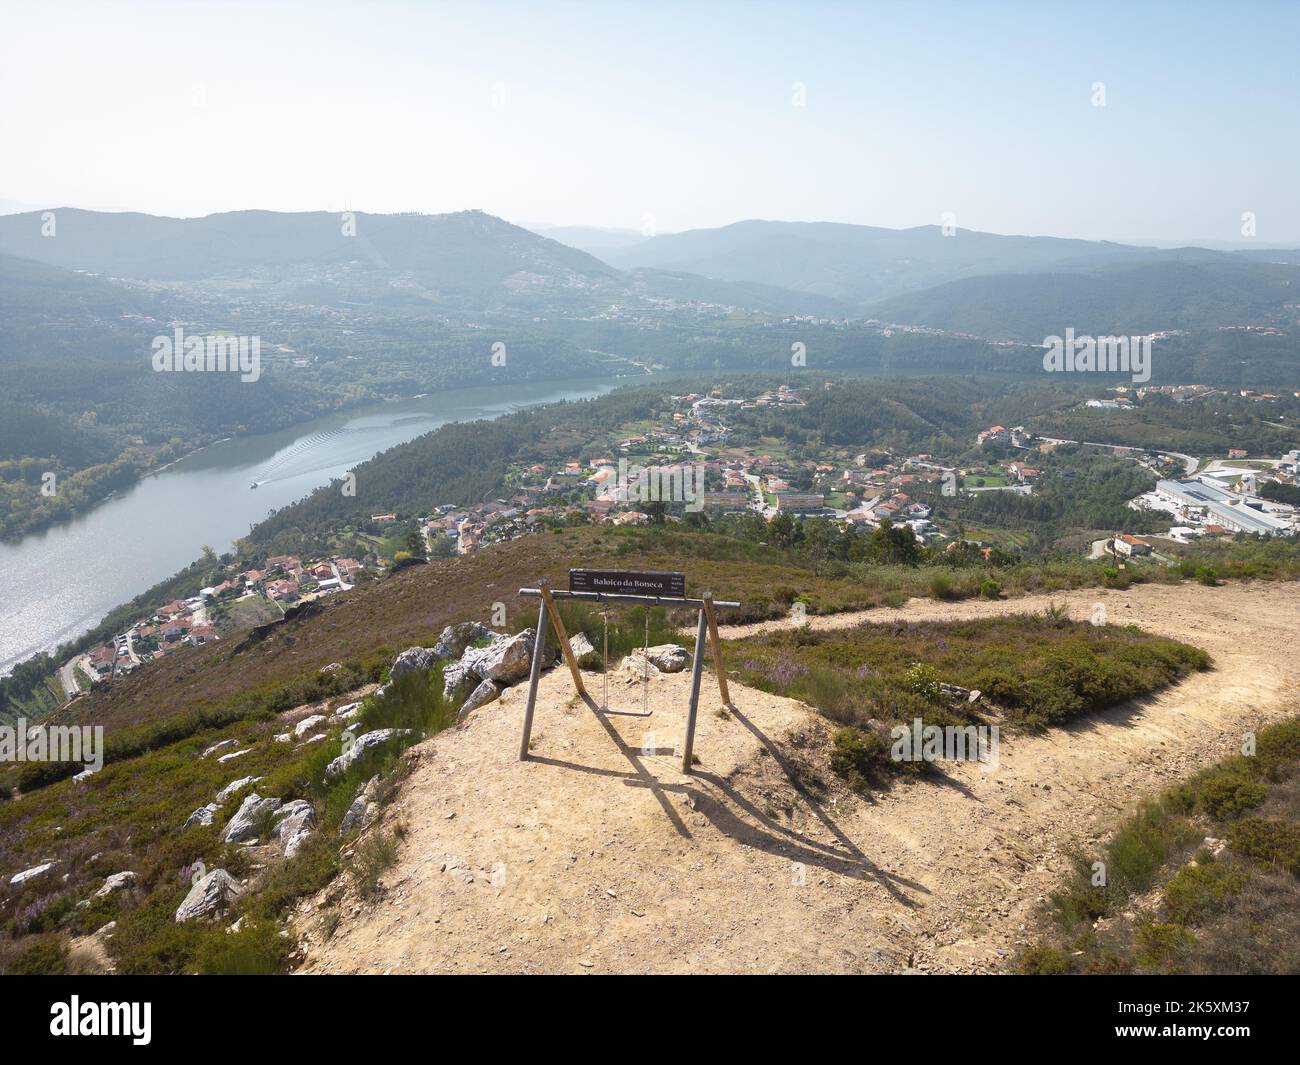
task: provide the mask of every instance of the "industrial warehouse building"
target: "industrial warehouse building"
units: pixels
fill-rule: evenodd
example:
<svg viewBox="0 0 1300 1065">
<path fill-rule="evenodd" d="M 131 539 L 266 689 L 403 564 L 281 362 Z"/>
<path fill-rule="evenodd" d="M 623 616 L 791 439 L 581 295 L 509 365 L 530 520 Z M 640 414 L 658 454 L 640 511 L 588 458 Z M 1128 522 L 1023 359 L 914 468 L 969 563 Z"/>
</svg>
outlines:
<svg viewBox="0 0 1300 1065">
<path fill-rule="evenodd" d="M 1218 524 L 1233 532 L 1268 535 L 1286 535 L 1295 529 L 1291 520 L 1256 508 L 1263 505 L 1263 501 L 1249 496 L 1236 495 L 1206 480 L 1191 479 L 1187 480 L 1162 480 L 1157 483 L 1157 493 L 1177 505 L 1202 512 L 1206 524 Z"/>
</svg>

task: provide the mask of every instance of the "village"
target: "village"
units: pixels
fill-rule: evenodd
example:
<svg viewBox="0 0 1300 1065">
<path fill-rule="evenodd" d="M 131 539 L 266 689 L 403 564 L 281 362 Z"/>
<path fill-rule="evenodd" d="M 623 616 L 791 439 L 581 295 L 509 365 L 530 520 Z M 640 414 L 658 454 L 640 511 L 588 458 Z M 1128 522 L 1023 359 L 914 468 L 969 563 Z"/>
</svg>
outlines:
<svg viewBox="0 0 1300 1065">
<path fill-rule="evenodd" d="M 905 455 L 844 449 L 801 459 L 763 441 L 738 442 L 731 412 L 794 410 L 808 402 L 802 391 L 785 384 L 741 398 L 725 397 L 720 390 L 671 396 L 671 411 L 651 424 L 628 427 L 557 461 L 520 463 L 508 470 L 502 497 L 467 505 L 440 502 L 413 520 L 395 513 L 371 514 L 369 529 L 354 532 L 354 553 L 305 561 L 293 555 L 272 556 L 256 569 L 227 565 L 228 578 L 186 600 L 167 603 L 114 638 L 63 665 L 66 689 L 78 690 L 236 631 L 279 619 L 290 606 L 336 593 L 413 558 L 435 559 L 465 555 L 545 529 L 576 523 L 630 526 L 752 513 L 768 523 L 779 518 L 817 518 L 871 530 L 887 523 L 908 528 L 920 544 L 957 546 L 958 538 L 987 552 L 993 546 L 934 516 L 935 497 L 998 492 L 1033 495 L 1047 457 L 1057 447 L 1080 442 L 1037 435 L 1022 426 L 991 425 L 975 434 L 969 453 L 982 459 L 949 466 L 927 453 Z M 1128 502 L 1133 510 L 1169 516 L 1169 529 L 1161 535 L 1116 534 L 1092 542 L 1089 557 L 1144 558 L 1169 563 L 1160 546 L 1239 534 L 1285 536 L 1300 532 L 1298 508 L 1257 494 L 1265 483 L 1300 484 L 1300 448 L 1273 459 L 1254 458 L 1236 448 L 1220 459 L 1113 445 L 1088 445 L 1133 462 L 1155 475 L 1155 488 Z M 1123 409 L 1136 401 L 1121 388 L 1084 405 Z M 1203 396 L 1201 386 L 1154 386 L 1178 400 Z"/>
</svg>

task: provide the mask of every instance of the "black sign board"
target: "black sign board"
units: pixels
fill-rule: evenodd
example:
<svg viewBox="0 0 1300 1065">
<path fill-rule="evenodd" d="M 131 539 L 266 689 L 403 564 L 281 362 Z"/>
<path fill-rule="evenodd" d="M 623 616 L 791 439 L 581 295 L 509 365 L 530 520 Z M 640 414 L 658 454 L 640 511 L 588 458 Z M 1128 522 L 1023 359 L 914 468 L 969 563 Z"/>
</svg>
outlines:
<svg viewBox="0 0 1300 1065">
<path fill-rule="evenodd" d="M 608 594 L 657 596 L 679 598 L 685 597 L 685 575 L 679 572 L 571 569 L 569 573 L 569 592 L 602 592 Z"/>
</svg>

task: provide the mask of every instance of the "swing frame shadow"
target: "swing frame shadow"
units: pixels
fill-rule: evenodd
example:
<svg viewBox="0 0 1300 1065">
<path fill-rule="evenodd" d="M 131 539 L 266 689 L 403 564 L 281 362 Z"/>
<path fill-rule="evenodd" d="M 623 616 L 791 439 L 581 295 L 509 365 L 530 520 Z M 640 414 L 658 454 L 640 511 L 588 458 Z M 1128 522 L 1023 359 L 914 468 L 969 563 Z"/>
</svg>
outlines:
<svg viewBox="0 0 1300 1065">
<path fill-rule="evenodd" d="M 709 592 L 701 598 L 554 590 L 542 579 L 535 588 L 521 588 L 518 593 L 521 597 L 541 599 L 531 662 L 528 696 L 522 731 L 519 755 L 520 760 L 528 760 L 532 726 L 549 620 L 579 695 L 592 710 L 602 712 L 588 693 L 555 601 L 559 598 L 599 602 L 618 602 L 646 606 L 695 607 L 698 611 L 697 628 L 686 733 L 683 748 L 682 773 L 691 774 L 694 738 L 706 642 L 711 649 L 724 706 L 731 708 L 731 703 L 714 610 L 720 608 L 739 608 L 740 602 L 715 601 Z"/>
</svg>

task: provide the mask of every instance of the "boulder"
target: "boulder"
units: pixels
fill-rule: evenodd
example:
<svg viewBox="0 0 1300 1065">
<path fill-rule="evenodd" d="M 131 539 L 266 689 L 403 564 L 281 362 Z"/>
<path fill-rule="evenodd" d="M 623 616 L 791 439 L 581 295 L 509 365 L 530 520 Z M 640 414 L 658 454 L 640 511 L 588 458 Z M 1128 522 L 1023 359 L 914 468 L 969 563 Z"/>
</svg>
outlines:
<svg viewBox="0 0 1300 1065">
<path fill-rule="evenodd" d="M 294 729 L 294 736 L 300 738 L 326 720 L 325 714 L 316 714 L 308 716 L 299 722 Z"/>
<path fill-rule="evenodd" d="M 182 826 L 182 831 L 197 826 L 207 826 L 212 824 L 216 813 L 220 808 L 220 803 L 213 802 L 197 809 L 189 816 Z"/>
<path fill-rule="evenodd" d="M 483 680 L 471 693 L 465 700 L 459 711 L 458 716 L 461 720 L 473 710 L 499 699 L 503 690 L 501 686 L 492 680 Z"/>
<path fill-rule="evenodd" d="M 649 647 L 642 652 L 659 671 L 665 673 L 674 673 L 681 672 L 690 661 L 690 655 L 685 648 L 674 644 L 664 644 Z"/>
<path fill-rule="evenodd" d="M 94 892 L 94 898 L 104 897 L 127 887 L 136 880 L 136 872 L 126 870 L 108 876 L 102 886 Z"/>
<path fill-rule="evenodd" d="M 303 843 L 313 832 L 316 826 L 315 812 L 310 804 L 302 800 L 296 800 L 283 806 L 276 812 L 275 819 L 276 832 L 284 847 L 285 858 L 293 858 Z"/>
<path fill-rule="evenodd" d="M 497 634 L 491 629 L 477 622 L 464 622 L 447 626 L 432 650 L 436 657 L 444 660 L 461 658 L 470 645 L 483 639 L 495 638 Z"/>
<path fill-rule="evenodd" d="M 238 741 L 232 738 L 220 741 L 204 750 L 200 755 L 201 758 L 206 758 L 219 751 L 227 749 L 236 745 Z"/>
<path fill-rule="evenodd" d="M 325 674 L 335 672 L 343 668 L 342 663 L 337 662 L 333 662 L 321 667 L 319 672 Z"/>
<path fill-rule="evenodd" d="M 252 748 L 247 748 L 232 752 L 219 756 L 217 760 L 220 763 L 226 763 L 242 756 L 250 752 Z"/>
<path fill-rule="evenodd" d="M 622 662 L 621 669 L 629 674 L 629 682 L 658 678 L 661 674 L 660 669 L 652 662 L 643 656 L 639 650 L 626 656 Z"/>
<path fill-rule="evenodd" d="M 432 649 L 416 646 L 407 649 L 397 656 L 390 669 L 390 683 L 395 681 L 408 674 L 428 671 L 436 664 L 437 658 Z"/>
<path fill-rule="evenodd" d="M 10 885 L 18 885 L 39 876 L 43 874 L 53 867 L 57 862 L 51 861 L 27 869 L 14 874 L 11 878 Z"/>
<path fill-rule="evenodd" d="M 253 838 L 258 834 L 257 822 L 266 814 L 278 810 L 282 804 L 282 800 L 275 798 L 262 798 L 252 791 L 243 801 L 241 805 L 226 827 L 222 835 L 222 841 L 229 843 L 242 842 Z"/>
<path fill-rule="evenodd" d="M 473 691 L 480 681 L 478 676 L 466 662 L 462 661 L 449 664 L 444 671 L 444 697 L 449 698 L 463 698 Z"/>
<path fill-rule="evenodd" d="M 180 923 L 194 919 L 211 919 L 227 911 L 243 892 L 235 878 L 224 869 L 215 869 L 200 879 L 194 884 L 175 914 L 175 922 Z"/>
<path fill-rule="evenodd" d="M 593 653 L 596 649 L 588 638 L 585 633 L 580 632 L 569 638 L 569 647 L 575 659 L 581 659 L 583 655 Z"/>
<path fill-rule="evenodd" d="M 354 829 L 364 827 L 378 812 L 378 806 L 374 799 L 378 792 L 379 776 L 370 779 L 357 793 L 340 823 L 340 834 L 345 835 Z"/>
<path fill-rule="evenodd" d="M 466 665 L 483 680 L 491 680 L 506 685 L 513 684 L 528 675 L 530 669 L 534 630 L 528 629 L 513 636 L 502 636 L 485 648 L 470 648 L 462 658 L 462 663 Z"/>
<path fill-rule="evenodd" d="M 230 783 L 217 794 L 216 798 L 217 804 L 222 804 L 232 797 L 246 786 L 253 784 L 259 781 L 262 777 L 248 776 L 249 777 L 240 778 Z"/>
<path fill-rule="evenodd" d="M 372 731 L 358 737 L 346 751 L 329 763 L 326 769 L 326 777 L 332 777 L 344 772 L 368 751 L 383 744 L 396 737 L 410 733 L 409 729 L 386 728 Z"/>
<path fill-rule="evenodd" d="M 332 715 L 332 719 L 336 721 L 349 721 L 360 715 L 363 709 L 363 701 L 355 701 L 337 708 Z"/>
</svg>

